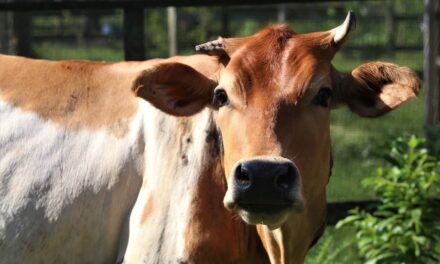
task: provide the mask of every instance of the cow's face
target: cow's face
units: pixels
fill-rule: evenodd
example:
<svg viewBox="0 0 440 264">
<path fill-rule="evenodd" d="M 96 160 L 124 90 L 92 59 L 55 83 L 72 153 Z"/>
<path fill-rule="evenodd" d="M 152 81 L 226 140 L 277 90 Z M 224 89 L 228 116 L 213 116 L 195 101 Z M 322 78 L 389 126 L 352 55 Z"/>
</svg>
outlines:
<svg viewBox="0 0 440 264">
<path fill-rule="evenodd" d="M 302 211 L 306 197 L 324 191 L 330 168 L 329 112 L 332 98 L 331 54 L 318 45 L 329 36 L 325 34 L 303 35 L 296 35 L 286 26 L 266 28 L 252 37 L 229 41 L 242 42 L 238 44 L 233 43 L 238 49 L 229 52 L 230 60 L 220 73 L 217 87 L 214 91 L 214 103 L 219 106 L 217 123 L 222 136 L 224 148 L 224 167 L 229 189 L 224 198 L 224 205 L 231 210 L 236 210 L 247 223 L 277 226 L 284 222 L 290 213 Z"/>
<path fill-rule="evenodd" d="M 213 78 L 208 78 L 189 66 L 177 63 L 165 63 L 142 73 L 135 82 L 134 91 L 163 111 L 175 115 L 192 115 L 208 105 L 218 110 L 217 123 L 223 142 L 223 162 L 228 188 L 223 202 L 228 209 L 237 211 L 243 220 L 250 224 L 264 224 L 274 227 L 280 226 L 289 216 L 293 217 L 307 206 L 312 207 L 318 202 L 325 203 L 325 188 L 330 171 L 331 157 L 329 127 L 329 111 L 335 104 L 345 103 L 355 112 L 363 116 L 378 116 L 383 114 L 416 95 L 419 89 L 419 83 L 413 72 L 406 68 L 380 62 L 361 65 L 350 74 L 339 74 L 331 64 L 331 59 L 352 30 L 354 22 L 350 13 L 343 25 L 324 33 L 296 34 L 286 26 L 272 26 L 264 29 L 252 36 L 244 38 L 222 39 L 201 45 L 197 48 L 219 57 L 218 72 Z"/>
</svg>

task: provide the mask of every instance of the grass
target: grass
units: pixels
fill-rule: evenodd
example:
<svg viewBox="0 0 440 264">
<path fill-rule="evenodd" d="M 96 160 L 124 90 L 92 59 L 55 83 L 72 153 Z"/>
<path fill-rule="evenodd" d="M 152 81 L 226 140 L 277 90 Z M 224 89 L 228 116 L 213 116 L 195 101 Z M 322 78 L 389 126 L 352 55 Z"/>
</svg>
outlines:
<svg viewBox="0 0 440 264">
<path fill-rule="evenodd" d="M 90 44 L 86 43 L 80 44 L 76 43 L 50 42 L 46 42 L 36 43 L 32 45 L 33 50 L 37 53 L 39 57 L 47 59 L 57 60 L 74 59 L 85 60 L 108 61 L 120 61 L 124 60 L 124 56 L 123 49 L 121 41 L 115 41 L 108 43 L 103 43 L 99 45 L 95 44 Z"/>
<path fill-rule="evenodd" d="M 408 67 L 414 70 L 419 72 L 423 70 L 423 56 L 422 51 L 416 51 L 408 52 L 401 51 L 387 52 L 387 53 L 363 50 L 363 51 L 346 50 L 345 51 L 343 47 L 340 52 L 337 54 L 333 60 L 333 63 L 339 71 L 349 72 L 361 64 L 368 62 L 377 60 L 394 63 L 399 65 Z"/>
<path fill-rule="evenodd" d="M 424 96 L 423 95 L 407 103 L 390 113 L 380 118 L 374 119 L 369 119 L 357 117 L 346 109 L 335 110 L 332 114 L 332 123 L 331 127 L 334 162 L 333 174 L 328 185 L 328 195 L 330 201 L 355 200 L 373 198 L 373 194 L 365 190 L 360 187 L 360 183 L 364 177 L 370 175 L 381 162 L 380 155 L 380 151 L 389 139 L 407 133 L 413 133 L 419 135 L 423 135 L 423 106 Z"/>
</svg>

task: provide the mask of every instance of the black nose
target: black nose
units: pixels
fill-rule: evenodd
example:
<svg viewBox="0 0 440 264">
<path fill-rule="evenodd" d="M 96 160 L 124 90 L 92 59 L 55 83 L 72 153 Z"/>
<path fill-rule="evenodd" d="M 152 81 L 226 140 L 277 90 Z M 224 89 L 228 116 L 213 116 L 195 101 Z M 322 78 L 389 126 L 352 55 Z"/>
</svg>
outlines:
<svg viewBox="0 0 440 264">
<path fill-rule="evenodd" d="M 298 172 L 295 165 L 291 161 L 284 159 L 258 158 L 239 162 L 236 165 L 233 176 L 234 184 L 234 199 L 240 207 L 259 207 L 274 208 L 288 206 L 294 202 L 295 196 L 295 192 L 298 188 Z"/>
</svg>

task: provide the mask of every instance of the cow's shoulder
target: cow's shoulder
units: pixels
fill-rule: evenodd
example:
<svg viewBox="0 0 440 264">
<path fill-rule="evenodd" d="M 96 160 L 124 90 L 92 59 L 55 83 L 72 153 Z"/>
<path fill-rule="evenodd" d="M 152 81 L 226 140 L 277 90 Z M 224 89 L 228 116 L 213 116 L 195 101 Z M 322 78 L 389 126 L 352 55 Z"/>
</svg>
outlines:
<svg viewBox="0 0 440 264">
<path fill-rule="evenodd" d="M 138 101 L 133 95 L 130 88 L 135 77 L 140 70 L 150 66 L 151 62 L 127 62 L 115 63 L 71 60 L 61 61 L 36 60 L 13 56 L 1 55 L 0 60 L 0 99 L 4 102 L 17 106 L 23 111 L 36 113 L 44 119 L 55 122 L 69 128 L 87 128 L 94 129 L 112 125 L 132 119 L 137 111 Z"/>
</svg>

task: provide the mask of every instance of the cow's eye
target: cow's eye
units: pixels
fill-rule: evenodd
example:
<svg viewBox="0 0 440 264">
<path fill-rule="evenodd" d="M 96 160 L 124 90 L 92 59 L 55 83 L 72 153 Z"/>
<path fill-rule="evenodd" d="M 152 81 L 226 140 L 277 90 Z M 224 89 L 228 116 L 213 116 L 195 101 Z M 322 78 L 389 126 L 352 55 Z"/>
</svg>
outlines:
<svg viewBox="0 0 440 264">
<path fill-rule="evenodd" d="M 213 100 L 213 104 L 219 107 L 226 105 L 229 101 L 228 96 L 226 92 L 223 88 L 218 88 L 214 90 Z"/>
<path fill-rule="evenodd" d="M 328 107 L 330 103 L 330 100 L 333 94 L 332 90 L 330 88 L 326 87 L 321 87 L 317 95 L 315 97 L 313 102 L 317 105 L 319 105 L 323 107 Z"/>
</svg>

